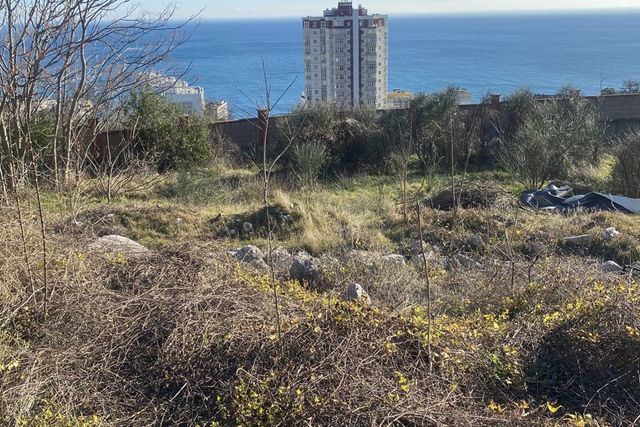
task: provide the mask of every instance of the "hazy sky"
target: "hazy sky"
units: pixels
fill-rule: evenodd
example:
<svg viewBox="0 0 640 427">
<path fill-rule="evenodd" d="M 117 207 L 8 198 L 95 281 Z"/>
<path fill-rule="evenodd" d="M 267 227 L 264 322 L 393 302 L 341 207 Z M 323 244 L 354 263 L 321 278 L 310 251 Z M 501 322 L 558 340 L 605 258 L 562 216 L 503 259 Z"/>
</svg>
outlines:
<svg viewBox="0 0 640 427">
<path fill-rule="evenodd" d="M 392 0 L 362 0 L 362 4 L 373 12 L 391 14 L 414 13 L 448 13 L 543 10 L 582 9 L 600 9 L 640 8 L 640 0 Z M 326 8 L 337 4 L 337 0 L 279 0 L 275 1 L 257 0 L 177 0 L 178 9 L 176 15 L 183 18 L 203 9 L 202 17 L 207 18 L 276 17 L 318 15 Z M 152 11 L 170 2 L 166 0 L 138 0 L 143 9 Z"/>
</svg>

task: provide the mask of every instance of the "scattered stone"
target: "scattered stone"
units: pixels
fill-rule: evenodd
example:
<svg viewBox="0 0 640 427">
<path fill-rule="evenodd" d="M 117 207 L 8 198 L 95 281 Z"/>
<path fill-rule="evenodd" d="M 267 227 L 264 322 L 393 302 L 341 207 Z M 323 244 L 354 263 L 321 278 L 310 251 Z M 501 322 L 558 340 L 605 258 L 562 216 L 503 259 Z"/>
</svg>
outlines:
<svg viewBox="0 0 640 427">
<path fill-rule="evenodd" d="M 244 222 L 242 226 L 244 233 L 251 233 L 253 230 L 253 224 L 249 222 Z"/>
<path fill-rule="evenodd" d="M 606 261 L 602 266 L 603 270 L 607 272 L 614 273 L 620 273 L 624 271 L 623 267 L 613 261 Z"/>
<path fill-rule="evenodd" d="M 238 233 L 237 229 L 233 228 L 228 231 L 230 238 L 234 238 L 238 237 Z"/>
<path fill-rule="evenodd" d="M 359 301 L 364 302 L 367 304 L 371 304 L 370 298 L 368 294 L 360 284 L 354 283 L 349 286 L 341 298 L 346 301 Z"/>
<path fill-rule="evenodd" d="M 591 236 L 587 234 L 584 235 L 572 236 L 564 239 L 564 243 L 575 246 L 586 245 L 590 243 L 591 241 Z"/>
<path fill-rule="evenodd" d="M 607 228 L 603 233 L 603 236 L 604 240 L 612 240 L 620 235 L 620 232 L 614 227 L 609 227 L 611 228 Z"/>
<path fill-rule="evenodd" d="M 283 211 L 277 213 L 277 217 L 278 221 L 282 224 L 292 223 L 294 220 L 292 216 L 285 212 L 281 212 Z"/>
<path fill-rule="evenodd" d="M 291 264 L 289 268 L 289 274 L 291 278 L 295 280 L 312 282 L 318 279 L 321 273 L 321 265 L 319 260 L 306 253 L 300 253 L 293 256 Z"/>
<path fill-rule="evenodd" d="M 122 254 L 126 256 L 139 256 L 146 255 L 150 253 L 149 249 L 130 239 L 119 235 L 108 235 L 99 238 L 88 246 L 89 252 L 108 254 Z"/>
<path fill-rule="evenodd" d="M 394 268 L 401 268 L 406 266 L 406 260 L 404 256 L 397 254 L 390 254 L 392 255 L 387 255 L 380 258 L 380 262 L 381 266 L 385 267 Z"/>
<path fill-rule="evenodd" d="M 247 264 L 259 259 L 263 261 L 264 255 L 260 249 L 255 246 L 251 245 L 247 245 L 235 251 L 234 255 L 236 259 Z"/>
<path fill-rule="evenodd" d="M 481 250 L 485 247 L 484 242 L 481 236 L 477 234 L 476 235 L 470 236 L 465 239 L 464 244 L 468 247 L 473 250 Z"/>
</svg>

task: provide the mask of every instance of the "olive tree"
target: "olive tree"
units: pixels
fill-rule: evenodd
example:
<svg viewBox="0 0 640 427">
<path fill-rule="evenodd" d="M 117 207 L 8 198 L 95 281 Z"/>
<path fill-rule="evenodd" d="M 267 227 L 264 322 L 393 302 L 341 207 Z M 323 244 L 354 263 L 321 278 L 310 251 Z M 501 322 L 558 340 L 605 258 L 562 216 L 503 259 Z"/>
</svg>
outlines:
<svg viewBox="0 0 640 427">
<path fill-rule="evenodd" d="M 536 101 L 536 103 L 527 107 L 527 112 L 519 126 L 515 129 L 512 135 L 504 134 L 501 137 L 498 156 L 503 167 L 514 175 L 520 182 L 533 188 L 541 188 L 550 178 L 566 179 L 581 168 L 598 161 L 604 141 L 604 130 L 599 118 L 598 105 L 580 96 L 577 91 L 568 88 L 563 90 L 555 97 Z"/>
</svg>

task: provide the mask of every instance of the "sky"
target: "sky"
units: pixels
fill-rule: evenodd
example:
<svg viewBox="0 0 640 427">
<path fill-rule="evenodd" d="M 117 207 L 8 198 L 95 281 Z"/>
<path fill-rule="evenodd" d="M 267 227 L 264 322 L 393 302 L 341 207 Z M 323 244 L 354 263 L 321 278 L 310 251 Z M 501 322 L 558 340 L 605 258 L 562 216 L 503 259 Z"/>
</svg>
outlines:
<svg viewBox="0 0 640 427">
<path fill-rule="evenodd" d="M 449 13 L 508 12 L 537 11 L 577 10 L 640 8 L 640 0 L 392 0 L 364 0 L 360 2 L 372 12 L 388 14 Z M 279 0 L 275 1 L 257 0 L 177 0 L 176 18 L 183 18 L 200 13 L 200 17 L 207 19 L 297 17 L 312 15 L 321 15 L 322 11 L 337 4 L 337 0 Z M 152 12 L 168 4 L 167 0 L 138 0 L 142 9 Z"/>
</svg>

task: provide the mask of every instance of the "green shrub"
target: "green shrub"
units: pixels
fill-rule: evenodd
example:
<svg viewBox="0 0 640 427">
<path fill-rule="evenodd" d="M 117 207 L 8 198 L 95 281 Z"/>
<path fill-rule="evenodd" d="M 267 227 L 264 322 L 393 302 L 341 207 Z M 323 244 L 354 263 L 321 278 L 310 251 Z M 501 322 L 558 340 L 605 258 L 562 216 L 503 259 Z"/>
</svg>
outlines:
<svg viewBox="0 0 640 427">
<path fill-rule="evenodd" d="M 385 159 L 377 148 L 381 139 L 381 135 L 378 114 L 375 110 L 364 107 L 349 109 L 343 109 L 336 104 L 307 105 L 296 107 L 287 118 L 280 125 L 276 133 L 271 155 L 276 156 L 288 145 L 321 144 L 327 148 L 327 156 L 326 165 L 328 169 L 337 172 L 361 170 L 384 163 Z M 285 157 L 283 163 L 292 169 L 293 155 L 293 149 Z"/>
<path fill-rule="evenodd" d="M 130 107 L 128 129 L 136 130 L 137 140 L 137 148 L 152 158 L 157 169 L 161 172 L 173 169 L 189 167 L 202 164 L 211 159 L 213 154 L 209 141 L 209 128 L 205 118 L 195 115 L 189 115 L 178 105 L 169 101 L 164 97 L 145 92 L 133 93 Z"/>
<path fill-rule="evenodd" d="M 316 183 L 329 159 L 329 151 L 322 143 L 316 142 L 312 142 L 297 145 L 292 148 L 291 165 L 294 174 L 302 186 L 313 187 Z"/>
</svg>

